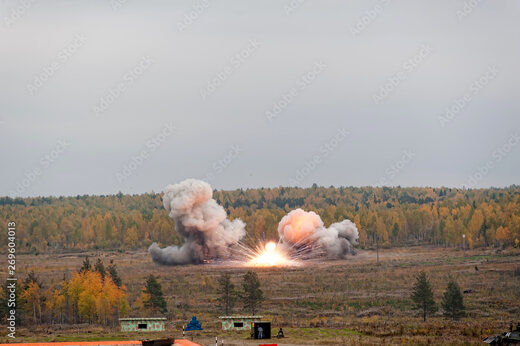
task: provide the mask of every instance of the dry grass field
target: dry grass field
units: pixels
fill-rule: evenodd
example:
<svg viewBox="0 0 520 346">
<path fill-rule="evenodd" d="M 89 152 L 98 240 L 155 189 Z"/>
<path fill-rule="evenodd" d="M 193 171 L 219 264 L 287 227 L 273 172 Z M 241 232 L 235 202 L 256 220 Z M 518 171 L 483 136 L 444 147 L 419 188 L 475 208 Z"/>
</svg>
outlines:
<svg viewBox="0 0 520 346">
<path fill-rule="evenodd" d="M 261 268 L 256 270 L 262 282 L 262 288 L 267 299 L 260 312 L 264 319 L 272 321 L 273 333 L 283 326 L 286 337 L 278 345 L 406 344 L 480 344 L 483 337 L 504 331 L 512 320 L 520 322 L 520 250 L 512 249 L 501 252 L 480 249 L 463 252 L 456 249 L 413 247 L 414 248 L 381 250 L 379 266 L 372 251 L 360 251 L 358 255 L 345 260 L 311 264 L 289 268 Z M 150 335 L 119 333 L 117 326 L 110 328 L 86 325 L 74 326 L 44 326 L 28 329 L 19 327 L 17 341 L 56 340 L 132 339 L 168 335 L 180 337 L 182 326 L 195 314 L 205 330 L 188 336 L 194 341 L 213 346 L 215 336 L 223 337 L 226 345 L 257 344 L 248 339 L 248 333 L 222 332 L 219 328 L 216 290 L 218 276 L 223 272 L 230 272 L 236 285 L 240 285 L 242 275 L 248 268 L 212 265 L 169 267 L 159 266 L 153 263 L 146 252 L 109 253 L 88 253 L 92 257 L 100 256 L 106 264 L 112 259 L 117 265 L 124 283 L 128 289 L 131 306 L 142 288 L 146 275 L 153 274 L 159 276 L 169 307 L 169 319 L 166 332 Z M 415 275 L 420 270 L 427 271 L 434 289 L 436 299 L 439 303 L 449 275 L 456 279 L 463 290 L 471 290 L 464 298 L 468 316 L 454 322 L 443 318 L 440 311 L 424 323 L 413 309 L 409 298 Z M 18 260 L 18 276 L 23 277 L 29 270 L 34 270 L 46 285 L 59 282 L 65 273 L 77 270 L 86 254 L 49 254 L 45 255 L 19 255 Z M 235 308 L 235 314 L 245 314 L 239 303 Z M 137 315 L 139 311 L 135 310 L 130 315 Z"/>
</svg>

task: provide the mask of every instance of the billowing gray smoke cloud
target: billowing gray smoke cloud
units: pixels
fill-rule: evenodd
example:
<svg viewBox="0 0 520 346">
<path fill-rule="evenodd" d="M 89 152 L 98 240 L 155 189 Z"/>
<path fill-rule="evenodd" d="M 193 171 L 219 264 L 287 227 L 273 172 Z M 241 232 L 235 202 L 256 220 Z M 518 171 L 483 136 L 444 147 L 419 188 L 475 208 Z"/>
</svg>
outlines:
<svg viewBox="0 0 520 346">
<path fill-rule="evenodd" d="M 354 223 L 349 220 L 344 220 L 340 222 L 331 224 L 327 229 L 324 224 L 319 215 L 313 212 L 307 212 L 299 208 L 293 210 L 283 217 L 278 226 L 278 231 L 281 241 L 285 244 L 296 249 L 304 247 L 310 251 L 316 250 L 317 252 L 324 250 L 328 257 L 337 258 L 343 258 L 349 254 L 355 254 L 354 245 L 357 245 L 359 237 L 358 229 Z"/>
<path fill-rule="evenodd" d="M 212 197 L 212 187 L 204 181 L 193 179 L 188 179 L 176 184 L 167 186 L 164 193 L 163 202 L 165 209 L 169 211 L 169 216 L 174 220 L 176 232 L 184 238 L 184 244 L 180 247 L 172 245 L 162 249 L 155 242 L 148 248 L 154 262 L 161 264 L 172 265 L 195 263 L 201 263 L 204 259 L 223 258 L 228 258 L 232 247 L 245 235 L 245 225 L 239 218 L 231 221 L 227 218 L 226 211 Z"/>
</svg>

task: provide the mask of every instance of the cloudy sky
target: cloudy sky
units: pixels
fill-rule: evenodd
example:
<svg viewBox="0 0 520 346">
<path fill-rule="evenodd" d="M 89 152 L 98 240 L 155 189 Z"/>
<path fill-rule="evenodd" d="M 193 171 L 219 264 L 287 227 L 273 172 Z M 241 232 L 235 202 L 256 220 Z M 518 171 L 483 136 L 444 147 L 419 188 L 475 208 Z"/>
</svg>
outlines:
<svg viewBox="0 0 520 346">
<path fill-rule="evenodd" d="M 219 189 L 268 186 L 355 185 L 486 187 L 517 184 L 520 167 L 520 102 L 518 94 L 520 78 L 519 1 L 306 1 L 302 0 L 222 1 L 211 0 L 171 1 L 106 0 L 85 2 L 20 0 L 0 2 L 0 195 L 17 196 L 134 193 L 163 190 L 165 185 L 190 177 L 203 178 Z"/>
</svg>

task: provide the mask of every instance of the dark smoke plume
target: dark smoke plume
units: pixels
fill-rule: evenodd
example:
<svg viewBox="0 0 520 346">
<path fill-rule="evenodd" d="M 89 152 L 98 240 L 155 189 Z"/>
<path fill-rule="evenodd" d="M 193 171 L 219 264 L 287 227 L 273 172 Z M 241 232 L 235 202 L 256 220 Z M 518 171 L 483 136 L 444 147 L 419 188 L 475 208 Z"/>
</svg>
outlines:
<svg viewBox="0 0 520 346">
<path fill-rule="evenodd" d="M 200 263 L 208 259 L 224 259 L 229 258 L 232 249 L 245 234 L 245 225 L 239 218 L 231 221 L 227 218 L 226 211 L 212 197 L 212 187 L 204 181 L 193 179 L 188 179 L 176 184 L 167 186 L 164 193 L 163 202 L 165 209 L 169 211 L 169 216 L 175 221 L 175 231 L 185 240 L 181 247 L 172 245 L 162 249 L 155 242 L 148 248 L 154 262 L 166 265 L 177 265 L 195 263 Z"/>
</svg>

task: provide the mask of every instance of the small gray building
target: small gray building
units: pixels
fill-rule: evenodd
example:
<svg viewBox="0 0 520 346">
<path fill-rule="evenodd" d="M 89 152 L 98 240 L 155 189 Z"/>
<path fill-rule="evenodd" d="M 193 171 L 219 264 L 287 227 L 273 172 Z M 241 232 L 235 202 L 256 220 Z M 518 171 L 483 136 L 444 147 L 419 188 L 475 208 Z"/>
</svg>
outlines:
<svg viewBox="0 0 520 346">
<path fill-rule="evenodd" d="M 121 327 L 121 331 L 123 332 L 142 331 L 146 332 L 159 331 L 165 331 L 165 323 L 167 319 L 164 317 L 150 317 L 148 318 L 136 317 L 133 318 L 121 318 L 119 319 Z"/>
</svg>

